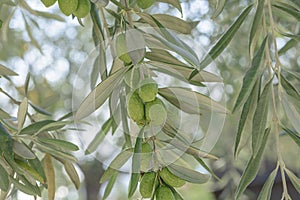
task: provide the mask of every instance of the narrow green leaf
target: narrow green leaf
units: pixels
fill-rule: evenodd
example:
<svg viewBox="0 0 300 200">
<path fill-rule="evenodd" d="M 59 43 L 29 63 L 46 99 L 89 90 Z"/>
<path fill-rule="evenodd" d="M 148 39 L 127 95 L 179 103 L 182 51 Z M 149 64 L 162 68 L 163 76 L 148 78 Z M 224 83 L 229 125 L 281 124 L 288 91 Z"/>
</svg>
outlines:
<svg viewBox="0 0 300 200">
<path fill-rule="evenodd" d="M 46 110 L 36 105 L 34 105 L 34 104 L 29 102 L 29 103 L 34 110 L 39 113 L 47 116 L 50 116 L 53 115 Z"/>
<path fill-rule="evenodd" d="M 299 178 L 291 171 L 286 168 L 285 169 L 286 174 L 287 174 L 296 190 L 300 193 L 300 178 Z"/>
<path fill-rule="evenodd" d="M 79 189 L 80 185 L 80 181 L 79 176 L 74 166 L 71 162 L 67 161 L 65 162 L 64 163 L 64 167 L 67 173 L 74 185 L 77 190 Z"/>
<path fill-rule="evenodd" d="M 252 129 L 252 152 L 254 157 L 256 156 L 263 141 L 262 140 L 266 126 L 268 114 L 269 106 L 268 108 L 271 91 L 272 81 L 274 79 L 270 79 L 272 80 L 269 80 L 264 89 L 260 97 L 259 98 L 256 110 L 253 118 Z"/>
<path fill-rule="evenodd" d="M 0 107 L 0 119 L 9 119 L 11 116 L 6 112 L 2 109 Z"/>
<path fill-rule="evenodd" d="M 275 2 L 277 3 L 272 5 L 272 6 L 277 8 L 292 16 L 299 21 L 300 21 L 300 11 L 296 8 L 292 6 L 289 4 L 284 3 L 280 2 Z"/>
<path fill-rule="evenodd" d="M 293 139 L 296 144 L 300 147 L 300 135 L 293 131 L 287 128 L 283 128 L 283 129 L 291 138 L 292 139 Z"/>
<path fill-rule="evenodd" d="M 146 47 L 145 40 L 143 35 L 142 32 L 139 31 L 135 29 L 133 29 L 131 30 L 126 32 L 125 36 L 126 38 L 126 50 L 127 50 L 133 64 L 136 65 L 142 61 L 143 61 L 145 55 Z"/>
<path fill-rule="evenodd" d="M 53 148 L 53 146 L 49 146 L 45 144 L 37 143 L 35 143 L 39 149 L 46 153 L 50 154 L 54 157 L 58 157 L 62 159 L 68 160 L 74 162 L 78 162 L 78 160 L 72 155 L 57 149 Z"/>
<path fill-rule="evenodd" d="M 193 69 L 193 68 L 189 66 L 184 63 L 167 51 L 166 50 L 153 48 L 152 50 L 151 48 L 151 52 L 146 52 L 145 57 L 150 60 L 153 61 L 160 62 L 166 64 L 170 64 L 184 67 Z"/>
<path fill-rule="evenodd" d="M 45 179 L 33 168 L 25 161 L 17 160 L 15 158 L 15 163 L 16 163 L 23 173 L 22 173 L 26 178 L 30 176 L 31 177 L 27 179 L 29 180 L 33 178 L 32 185 L 35 185 L 36 183 L 36 181 L 38 181 L 43 184 Z M 31 182 L 30 180 L 29 182 Z"/>
<path fill-rule="evenodd" d="M 179 0 L 156 0 L 159 2 L 166 3 L 171 5 L 178 9 L 182 15 L 182 8 Z"/>
<path fill-rule="evenodd" d="M 255 35 L 256 33 L 257 35 L 257 30 L 260 25 L 261 25 L 262 21 L 263 12 L 264 8 L 265 0 L 260 0 L 256 1 L 258 2 L 257 4 L 256 11 L 251 28 L 250 32 L 249 43 L 249 49 L 253 41 L 253 39 Z"/>
<path fill-rule="evenodd" d="M 291 48 L 297 45 L 298 43 L 296 40 L 292 39 L 287 42 L 285 44 L 278 52 L 279 55 L 282 55 L 286 52 Z"/>
<path fill-rule="evenodd" d="M 85 152 L 86 155 L 90 154 L 97 150 L 98 147 L 102 142 L 106 135 L 109 131 L 111 128 L 113 121 L 113 117 L 110 117 L 103 125 L 99 131 L 91 142 L 87 148 Z"/>
<path fill-rule="evenodd" d="M 38 42 L 34 37 L 32 33 L 30 25 L 29 25 L 27 20 L 24 14 L 23 13 L 23 17 L 25 24 L 26 31 L 30 39 L 32 45 L 36 47 L 40 52 L 42 55 L 42 51 L 41 47 Z"/>
<path fill-rule="evenodd" d="M 258 81 L 257 81 L 250 95 L 250 99 L 249 97 L 243 107 L 242 114 L 241 112 L 238 128 L 238 130 L 235 141 L 234 154 L 236 156 L 237 156 L 239 144 L 242 137 L 242 134 L 244 130 L 246 123 L 248 120 L 252 120 L 253 115 L 252 115 L 254 110 L 256 109 L 259 92 L 259 88 L 260 86 Z"/>
<path fill-rule="evenodd" d="M 18 76 L 18 74 L 7 67 L 1 64 L 0 65 L 0 76 Z"/>
<path fill-rule="evenodd" d="M 9 182 L 8 174 L 4 168 L 0 165 L 0 189 L 1 191 L 8 192 L 10 183 Z"/>
<path fill-rule="evenodd" d="M 14 153 L 15 153 L 20 156 L 26 159 L 35 159 L 36 157 L 35 155 L 29 147 L 22 142 L 23 143 L 21 143 L 16 140 L 14 140 L 13 143 L 13 149 Z"/>
<path fill-rule="evenodd" d="M 118 173 L 116 170 L 115 172 L 110 179 L 108 183 L 104 192 L 103 199 L 103 200 L 107 199 L 107 198 L 110 194 L 113 187 L 116 181 L 118 174 Z"/>
<path fill-rule="evenodd" d="M 43 159 L 43 164 L 47 180 L 48 198 L 50 200 L 54 200 L 55 198 L 56 184 L 55 177 L 55 173 L 54 166 L 52 161 L 52 157 L 48 154 L 47 153 Z"/>
<path fill-rule="evenodd" d="M 220 104 L 208 97 L 200 93 L 191 90 L 187 88 L 173 87 L 170 87 L 166 88 L 160 88 L 158 93 L 162 96 L 172 104 L 183 111 L 184 111 L 191 114 L 201 114 L 201 109 L 218 112 L 221 113 L 228 113 L 228 111 L 224 106 Z"/>
<path fill-rule="evenodd" d="M 130 130 L 128 122 L 128 115 L 127 111 L 126 98 L 125 94 L 121 94 L 120 97 L 120 108 L 122 124 L 125 140 L 125 146 L 130 147 L 132 146 L 132 143 L 130 134 Z"/>
<path fill-rule="evenodd" d="M 39 137 L 37 140 L 42 143 L 50 145 L 54 147 L 63 149 L 69 151 L 77 151 L 79 150 L 78 146 L 70 142 L 63 140 L 58 139 L 46 138 Z"/>
<path fill-rule="evenodd" d="M 48 12 L 36 11 L 35 11 L 37 14 L 39 16 L 50 19 L 56 20 L 61 22 L 65 22 L 65 18 L 64 18 L 59 15 Z"/>
<path fill-rule="evenodd" d="M 27 112 L 28 106 L 28 99 L 25 97 L 21 103 L 19 107 L 17 117 L 18 115 L 18 132 L 20 132 L 23 127 L 25 120 Z"/>
<path fill-rule="evenodd" d="M 295 128 L 296 132 L 300 133 L 300 123 L 299 125 L 300 118 L 300 114 L 297 110 L 295 106 L 289 101 L 285 95 L 282 95 L 282 101 L 283 107 L 287 116 L 289 120 L 293 126 Z"/>
<path fill-rule="evenodd" d="M 291 96 L 300 101 L 300 95 L 296 88 L 281 74 L 280 78 L 281 84 L 285 90 L 287 94 Z"/>
<path fill-rule="evenodd" d="M 31 124 L 24 128 L 20 131 L 20 134 L 25 134 L 32 135 L 36 133 L 43 127 L 47 125 L 56 122 L 53 120 L 42 120 L 44 121 L 39 121 Z"/>
<path fill-rule="evenodd" d="M 2 27 L 3 21 L 0 19 L 0 30 Z"/>
<path fill-rule="evenodd" d="M 125 67 L 120 69 L 102 82 L 96 86 L 96 87 L 84 100 L 81 104 L 77 111 L 75 115 L 75 119 L 79 120 L 84 118 L 91 114 L 92 113 L 97 109 L 105 102 L 112 92 L 119 84 L 125 73 L 125 72 L 129 69 Z"/>
<path fill-rule="evenodd" d="M 212 73 L 203 70 L 201 71 L 191 79 L 189 81 L 189 76 L 193 70 L 194 69 L 185 67 L 187 68 L 181 66 L 154 61 L 148 61 L 147 64 L 154 66 L 153 70 L 161 72 L 176 78 L 183 81 L 187 81 L 192 84 L 194 85 L 203 86 L 202 82 L 222 82 L 223 80 L 222 78 Z"/>
<path fill-rule="evenodd" d="M 202 69 L 209 65 L 214 59 L 218 57 L 227 46 L 230 42 L 244 21 L 251 10 L 253 6 L 253 4 L 251 4 L 243 10 L 241 14 L 239 16 L 229 28 L 218 40 L 216 43 L 209 51 L 206 55 L 201 62 L 199 67 L 196 69 L 194 71 L 190 76 L 190 80 L 197 72 L 197 71 Z"/>
<path fill-rule="evenodd" d="M 191 32 L 193 28 L 190 23 L 187 22 L 179 18 L 175 17 L 171 15 L 163 14 L 153 14 L 155 15 L 151 15 L 160 22 L 165 28 L 170 29 L 183 34 L 191 34 Z"/>
<path fill-rule="evenodd" d="M 194 157 L 200 165 L 210 173 L 215 179 L 220 180 L 221 180 L 214 172 L 210 167 L 209 169 L 209 167 L 201 158 L 197 157 L 194 156 Z"/>
<path fill-rule="evenodd" d="M 141 128 L 135 143 L 134 152 L 132 160 L 132 169 L 130 181 L 128 189 L 128 198 L 131 198 L 136 190 L 137 188 L 140 175 L 140 159 L 142 148 L 142 143 L 144 131 L 144 127 L 142 128 Z"/>
<path fill-rule="evenodd" d="M 34 134 L 37 135 L 42 132 L 53 131 L 58 130 L 62 128 L 68 124 L 72 123 L 72 121 L 57 121 L 47 124 L 38 130 L 37 133 Z"/>
<path fill-rule="evenodd" d="M 276 167 L 269 176 L 262 189 L 259 195 L 257 200 L 270 200 L 272 189 L 277 173 L 278 169 L 278 167 Z"/>
<path fill-rule="evenodd" d="M 205 183 L 209 180 L 210 176 L 211 175 L 205 174 L 203 174 L 199 172 L 177 165 L 173 164 L 171 164 L 166 167 L 171 171 L 169 172 L 171 172 L 175 175 L 182 179 L 187 181 L 187 182 L 200 184 Z"/>
<path fill-rule="evenodd" d="M 43 182 L 47 181 L 46 180 L 45 172 L 44 171 L 41 161 L 36 157 L 37 158 L 28 160 L 29 165 L 43 178 Z"/>
<path fill-rule="evenodd" d="M 92 3 L 91 6 L 90 14 L 93 24 L 93 28 L 95 33 L 97 37 L 100 42 L 103 42 L 105 37 L 104 36 L 103 30 L 102 27 L 103 27 L 101 22 L 99 14 L 98 9 L 94 3 Z"/>
<path fill-rule="evenodd" d="M 26 98 L 28 94 L 28 90 L 30 79 L 30 73 L 28 72 L 26 76 L 24 87 L 25 89 L 24 88 L 25 92 L 25 93 Z"/>
<path fill-rule="evenodd" d="M 0 155 L 3 156 L 10 158 L 14 157 L 13 156 L 13 144 L 12 138 L 10 134 L 7 129 L 3 126 L 1 122 L 0 123 Z"/>
<path fill-rule="evenodd" d="M 235 194 L 235 200 L 238 200 L 240 196 L 245 190 L 252 181 L 253 181 L 257 174 L 259 170 L 260 165 L 263 153 L 267 142 L 269 133 L 270 133 L 270 128 L 266 129 L 263 138 L 262 143 L 256 156 L 257 157 L 253 157 L 253 155 L 249 160 L 247 164 L 247 166 L 242 176 L 238 186 L 237 190 Z"/>
<path fill-rule="evenodd" d="M 38 186 L 36 182 L 32 183 L 30 183 L 26 176 L 22 175 L 18 177 L 21 182 L 26 186 L 31 188 L 36 194 L 35 197 L 36 195 L 41 197 L 41 190 Z"/>
<path fill-rule="evenodd" d="M 127 149 L 125 150 L 124 150 L 114 158 L 112 162 L 111 162 L 109 166 L 102 176 L 100 180 L 100 183 L 102 183 L 108 180 L 114 173 L 116 171 L 122 167 L 128 160 L 133 154 L 132 149 Z"/>
<path fill-rule="evenodd" d="M 169 188 L 171 189 L 174 196 L 175 200 L 184 200 L 184 199 L 181 195 L 175 188 L 171 187 Z"/>
<path fill-rule="evenodd" d="M 25 185 L 21 183 L 17 180 L 12 177 L 9 178 L 11 179 L 9 179 L 11 183 L 13 183 L 14 186 L 21 191 L 29 195 L 35 196 L 39 194 L 36 193 L 36 189 L 32 187 L 30 186 L 32 185 Z"/>
<path fill-rule="evenodd" d="M 226 4 L 227 0 L 218 0 L 217 3 L 216 7 L 211 17 L 213 19 L 217 18 L 221 13 L 223 10 Z"/>
<path fill-rule="evenodd" d="M 246 73 L 243 79 L 243 84 L 241 90 L 237 99 L 234 107 L 232 112 L 234 113 L 237 110 L 244 104 L 253 88 L 255 83 L 258 79 L 259 78 L 262 71 L 260 68 L 262 59 L 264 54 L 265 47 L 268 37 L 266 37 L 263 42 L 261 46 L 255 55 L 252 61 L 251 66 L 247 72 Z"/>
</svg>

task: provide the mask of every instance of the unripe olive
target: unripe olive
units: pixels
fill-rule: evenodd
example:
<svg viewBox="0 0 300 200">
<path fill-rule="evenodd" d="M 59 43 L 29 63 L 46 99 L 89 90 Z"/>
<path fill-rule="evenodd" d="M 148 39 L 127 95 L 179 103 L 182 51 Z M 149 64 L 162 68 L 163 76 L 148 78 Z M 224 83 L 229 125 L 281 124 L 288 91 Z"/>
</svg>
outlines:
<svg viewBox="0 0 300 200">
<path fill-rule="evenodd" d="M 65 14 L 67 16 L 71 15 L 75 10 L 76 12 L 76 10 L 78 6 L 78 0 L 58 0 L 59 7 L 63 14 Z"/>
<path fill-rule="evenodd" d="M 91 4 L 89 0 L 79 0 L 77 9 L 76 10 L 73 14 L 77 17 L 79 18 L 83 18 L 87 16 L 89 13 L 91 8 Z"/>
<path fill-rule="evenodd" d="M 170 188 L 166 186 L 163 185 L 161 186 L 157 189 L 155 194 L 156 198 L 156 200 L 175 200 L 175 198 Z"/>
<path fill-rule="evenodd" d="M 137 0 L 137 4 L 140 8 L 145 9 L 150 8 L 148 7 L 152 6 L 155 1 L 156 0 Z"/>
<path fill-rule="evenodd" d="M 118 58 L 127 64 L 131 63 L 131 59 L 127 51 L 126 40 L 126 35 L 122 33 L 123 34 L 118 35 L 116 39 L 116 51 Z"/>
<path fill-rule="evenodd" d="M 156 173 L 154 172 L 148 172 L 144 174 L 141 180 L 139 191 L 143 198 L 151 198 L 152 196 L 153 190 L 155 185 Z"/>
<path fill-rule="evenodd" d="M 140 166 L 141 171 L 145 172 L 149 170 L 149 167 L 151 163 L 150 164 L 152 157 L 152 148 L 150 144 L 146 142 L 142 144 L 142 149 L 141 154 L 142 152 L 140 159 L 140 164 L 141 168 Z"/>
<path fill-rule="evenodd" d="M 158 86 L 156 82 L 152 79 L 150 78 L 146 78 L 148 79 L 144 79 L 141 83 L 141 87 L 139 89 L 139 95 L 144 102 L 149 102 L 154 100 L 158 92 Z"/>
<path fill-rule="evenodd" d="M 167 167 L 164 167 L 159 173 L 160 177 L 162 178 L 165 183 L 173 187 L 179 187 L 183 186 L 186 182 L 169 171 Z"/>
<path fill-rule="evenodd" d="M 152 124 L 150 125 L 158 126 L 163 125 L 165 122 L 167 118 L 167 113 L 165 107 L 163 103 L 160 99 L 156 98 L 155 97 L 154 101 L 149 102 L 145 103 L 145 110 L 146 122 Z"/>
<path fill-rule="evenodd" d="M 144 117 L 145 112 L 144 107 L 144 105 L 138 94 L 135 91 L 133 94 L 129 95 L 129 98 L 127 102 L 127 109 L 129 117 L 138 124 L 141 125 L 143 125 L 145 120 Z"/>
<path fill-rule="evenodd" d="M 43 4 L 47 7 L 49 7 L 55 4 L 57 0 L 41 0 Z"/>
</svg>

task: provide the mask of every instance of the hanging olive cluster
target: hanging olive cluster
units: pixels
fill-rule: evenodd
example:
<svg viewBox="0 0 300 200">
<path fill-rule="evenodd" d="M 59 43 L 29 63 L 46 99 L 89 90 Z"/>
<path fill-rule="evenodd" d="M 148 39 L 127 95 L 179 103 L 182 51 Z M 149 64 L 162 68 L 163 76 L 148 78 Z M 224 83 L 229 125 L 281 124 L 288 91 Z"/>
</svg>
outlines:
<svg viewBox="0 0 300 200">
<path fill-rule="evenodd" d="M 143 198 L 152 198 L 154 195 L 156 198 L 156 200 L 173 200 L 177 199 L 176 196 L 179 195 L 174 188 L 177 187 L 182 187 L 186 182 L 180 178 L 171 173 L 167 167 L 162 168 L 158 173 L 156 172 L 148 172 L 143 174 L 140 184 L 140 188 L 139 189 L 140 193 Z"/>
<path fill-rule="evenodd" d="M 164 103 L 156 96 L 158 92 L 158 85 L 152 78 L 148 78 L 141 81 L 141 86 L 137 89 L 131 94 L 129 96 L 127 103 L 128 114 L 130 118 L 134 121 L 139 125 L 147 125 L 149 124 L 155 126 L 159 126 L 163 124 L 167 118 L 167 114 Z"/>
</svg>

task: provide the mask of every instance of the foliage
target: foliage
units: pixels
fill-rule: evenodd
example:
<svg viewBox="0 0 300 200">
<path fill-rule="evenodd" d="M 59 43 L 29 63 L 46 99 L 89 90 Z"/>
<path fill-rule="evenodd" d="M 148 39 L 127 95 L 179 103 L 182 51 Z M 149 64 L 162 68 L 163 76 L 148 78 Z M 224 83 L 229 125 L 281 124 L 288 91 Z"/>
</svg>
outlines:
<svg viewBox="0 0 300 200">
<path fill-rule="evenodd" d="M 191 35 L 193 29 L 199 22 L 182 19 L 168 14 L 160 13 L 151 14 L 147 8 L 163 3 L 173 7 L 183 14 L 179 0 L 161 0 L 154 2 L 127 0 L 99 0 L 95 3 L 82 0 L 62 1 L 58 0 L 58 5 L 62 13 L 73 18 L 77 17 L 79 23 L 83 25 L 82 19 L 89 13 L 92 26 L 92 37 L 97 50 L 97 58 L 89 78 L 91 91 L 76 110 L 55 120 L 51 113 L 32 102 L 28 92 L 31 78 L 28 73 L 23 91 L 16 99 L 4 89 L 0 90 L 18 108 L 16 120 L 6 109 L 0 109 L 0 141 L 1 145 L 0 174 L 1 198 L 5 198 L 16 189 L 33 196 L 40 196 L 45 188 L 48 192 L 48 199 L 55 199 L 55 170 L 53 161 L 61 163 L 77 189 L 80 183 L 74 164 L 78 161 L 71 152 L 79 150 L 76 145 L 61 138 L 63 132 L 76 129 L 71 125 L 85 123 L 84 119 L 109 102 L 109 117 L 86 150 L 86 154 L 94 153 L 109 133 L 113 135 L 116 129 L 122 124 L 123 137 L 122 150 L 112 161 L 99 182 L 108 182 L 103 198 L 108 198 L 118 177 L 119 171 L 131 157 L 131 174 L 127 198 L 132 198 L 140 184 L 147 197 L 158 200 L 164 196 L 173 199 L 183 199 L 175 187 L 183 186 L 186 182 L 198 184 L 206 183 L 210 176 L 197 170 L 184 159 L 186 155 L 216 177 L 213 171 L 202 159 L 217 160 L 217 156 L 202 151 L 177 124 L 178 118 L 165 110 L 172 109 L 192 116 L 205 114 L 204 118 L 216 113 L 220 115 L 231 115 L 230 111 L 220 103 L 192 88 L 206 87 L 207 82 L 222 82 L 219 77 L 205 70 L 209 65 L 223 54 L 230 43 L 235 41 L 247 43 L 247 49 L 242 50 L 247 53 L 251 60 L 248 70 L 244 73 L 242 86 L 232 109 L 232 114 L 240 114 L 234 149 L 234 154 L 237 158 L 242 148 L 241 141 L 246 135 L 247 124 L 251 124 L 251 154 L 236 190 L 235 199 L 239 199 L 258 174 L 266 145 L 273 138 L 276 142 L 277 165 L 267 180 L 259 195 L 259 199 L 270 199 L 272 188 L 277 172 L 281 173 L 283 188 L 282 199 L 291 199 L 288 193 L 286 179 L 287 175 L 298 192 L 300 183 L 298 177 L 286 166 L 280 148 L 280 135 L 288 135 L 299 147 L 300 141 L 300 109 L 299 104 L 300 96 L 296 81 L 300 80 L 300 76 L 289 68 L 282 60 L 288 50 L 298 45 L 300 31 L 289 25 L 299 23 L 300 15 L 299 5 L 290 1 L 257 0 L 244 6 L 229 27 L 218 38 L 204 57 L 200 61 L 196 51 L 175 33 Z M 31 14 L 55 20 L 64 21 L 60 15 L 34 10 L 23 0 L 18 1 L 6 0 L 0 3 L 0 8 L 5 6 L 14 8 L 18 5 Z M 166 74 L 176 81 L 185 81 L 188 86 L 172 86 L 162 87 L 155 77 Z M 43 51 L 30 29 L 30 24 L 38 24 L 23 14 L 25 28 L 32 44 L 41 52 Z M 12 83 L 10 77 L 19 75 L 8 67 L 0 64 L 0 77 Z M 249 35 L 248 42 L 240 41 L 236 35 L 243 25 L 248 25 Z M 224 7 L 228 1 L 219 1 L 212 16 L 215 20 L 223 14 Z M 0 28 L 5 36 L 9 22 L 13 15 L 13 11 L 7 18 L 0 20 Z M 278 40 L 281 36 L 290 39 L 279 49 Z M 153 88 L 144 89 L 144 80 L 151 80 Z M 54 5 L 56 1 L 43 1 L 42 2 L 47 7 Z M 162 150 L 173 160 L 170 164 L 165 158 Z M 109 65 L 108 54 L 113 54 L 113 62 Z M 132 103 L 132 96 L 141 104 Z M 145 178 L 149 174 L 153 174 L 150 181 Z M 138 134 L 133 133 L 133 128 L 138 128 Z M 150 100 L 145 100 L 145 96 L 151 96 Z M 153 110 L 159 104 L 159 110 Z M 147 144 L 147 150 L 142 149 Z M 167 115 L 160 118 L 162 113 Z M 135 113 L 139 113 L 138 120 Z M 183 184 L 177 185 L 181 180 Z"/>
</svg>

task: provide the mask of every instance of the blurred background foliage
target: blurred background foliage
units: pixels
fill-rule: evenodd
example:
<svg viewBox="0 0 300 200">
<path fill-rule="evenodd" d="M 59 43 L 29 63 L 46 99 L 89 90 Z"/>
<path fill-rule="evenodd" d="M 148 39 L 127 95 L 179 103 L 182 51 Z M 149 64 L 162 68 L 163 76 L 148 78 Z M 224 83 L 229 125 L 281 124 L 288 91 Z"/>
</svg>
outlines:
<svg viewBox="0 0 300 200">
<path fill-rule="evenodd" d="M 0 32 L 0 63 L 9 67 L 19 74 L 19 76 L 11 77 L 11 81 L 1 78 L 0 87 L 15 98 L 21 100 L 24 93 L 24 85 L 27 73 L 31 73 L 31 81 L 29 87 L 29 98 L 33 103 L 50 112 L 57 118 L 72 110 L 72 93 L 80 92 L 73 84 L 79 69 L 89 53 L 94 47 L 92 36 L 92 25 L 90 17 L 84 18 L 84 27 L 80 26 L 77 20 L 62 15 L 57 5 L 46 9 L 39 0 L 0 0 L 0 18 L 3 22 Z M 221 178 L 221 181 L 213 180 L 204 185 L 196 185 L 188 184 L 179 190 L 190 200 L 232 199 L 241 174 L 249 157 L 251 148 L 246 143 L 249 138 L 244 138 L 241 145 L 245 145 L 237 159 L 233 157 L 233 149 L 239 114 L 227 116 L 221 137 L 212 152 L 220 158 L 217 162 L 209 163 Z M 183 18 L 192 21 L 200 21 L 196 28 L 192 31 L 191 37 L 195 44 L 207 50 L 218 37 L 225 31 L 242 10 L 253 1 L 239 0 L 227 1 L 223 11 L 217 18 L 211 18 L 215 10 L 216 1 L 194 0 L 182 0 Z M 229 46 L 215 62 L 215 67 L 209 70 L 223 77 L 225 89 L 221 98 L 226 99 L 227 107 L 232 108 L 242 82 L 242 78 L 250 62 L 248 47 L 249 28 L 255 13 L 251 12 L 249 17 L 242 26 Z M 57 199 L 87 199 L 92 200 L 97 198 L 98 193 L 103 194 L 103 186 L 98 183 L 105 167 L 91 156 L 84 157 L 85 146 L 81 143 L 77 132 L 70 131 L 65 136 L 80 146 L 81 151 L 75 154 L 79 159 L 78 169 L 82 185 L 78 193 L 71 183 L 61 165 L 56 164 L 58 182 L 57 187 Z M 280 57 L 282 62 L 287 69 L 300 74 L 300 44 L 285 46 L 294 40 L 287 37 L 278 36 L 277 41 L 280 49 L 284 48 Z M 275 141 L 269 140 L 263 164 L 259 175 L 251 186 L 249 191 L 240 199 L 254 199 L 250 197 L 258 192 L 256 187 L 261 188 L 267 175 L 275 166 L 276 158 L 274 146 Z M 300 151 L 292 140 L 283 134 L 281 140 L 281 149 L 285 163 L 295 174 L 300 175 L 300 159 L 298 159 Z M 300 33 L 300 26 L 299 22 L 286 14 L 278 13 L 276 20 L 282 30 L 288 30 L 293 33 Z M 117 185 L 113 189 L 112 194 L 108 199 L 114 200 L 123 199 L 126 194 L 129 175 L 125 174 L 118 177 Z M 0 107 L 15 117 L 18 109 L 6 96 L 0 93 Z M 157 4 L 148 11 L 152 13 L 169 13 L 181 17 L 179 12 L 166 4 Z M 10 198 L 25 199 L 33 199 L 30 197 L 20 193 Z M 289 79 L 296 87 L 300 89 L 300 82 L 296 79 Z M 106 149 L 102 150 L 97 153 L 106 155 Z M 274 192 L 272 199 L 279 199 Z M 294 0 L 293 3 L 300 5 L 299 1 Z M 273 189 L 279 191 L 281 186 L 279 182 L 279 188 Z M 40 115 L 36 118 L 46 118 Z"/>
</svg>

